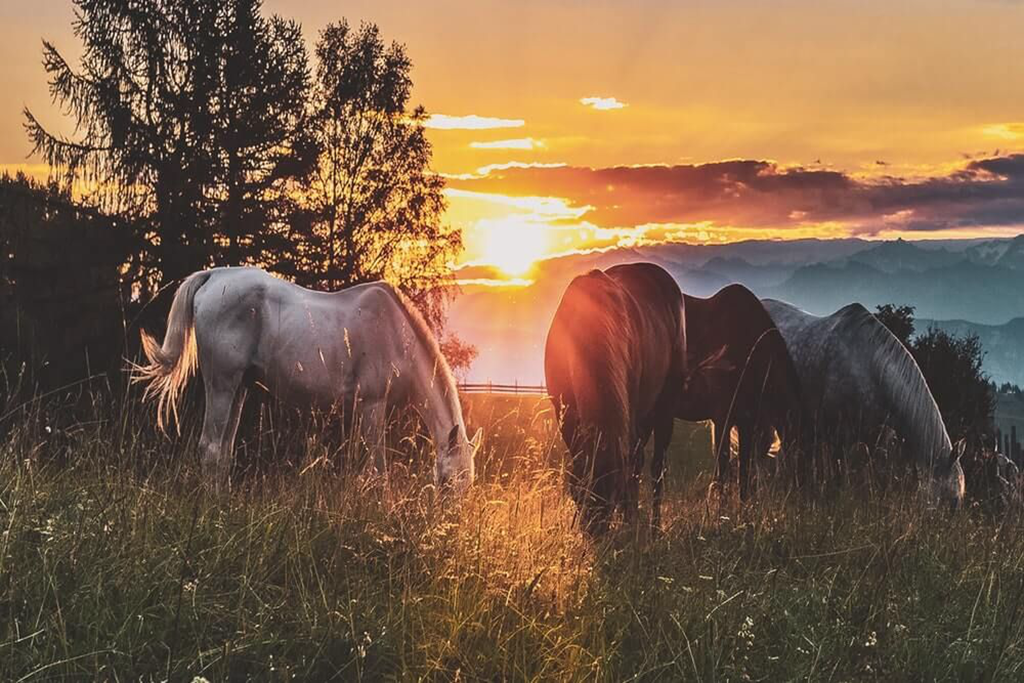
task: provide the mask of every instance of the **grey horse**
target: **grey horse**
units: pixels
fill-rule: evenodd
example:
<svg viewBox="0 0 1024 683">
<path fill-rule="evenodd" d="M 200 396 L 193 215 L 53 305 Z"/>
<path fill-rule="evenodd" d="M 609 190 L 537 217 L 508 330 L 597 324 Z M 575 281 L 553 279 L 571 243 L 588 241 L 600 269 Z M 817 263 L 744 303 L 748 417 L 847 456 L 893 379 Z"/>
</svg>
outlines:
<svg viewBox="0 0 1024 683">
<path fill-rule="evenodd" d="M 851 304 L 828 316 L 815 316 L 782 301 L 764 299 L 764 306 L 782 335 L 799 377 L 803 407 L 802 441 L 806 451 L 816 437 L 828 440 L 841 449 L 868 440 L 888 427 L 903 441 L 903 451 L 923 474 L 922 488 L 928 499 L 960 505 L 964 495 L 964 474 L 959 462 L 964 443 L 952 444 L 935 401 L 918 366 L 908 351 L 875 316 L 859 304 Z"/>
</svg>

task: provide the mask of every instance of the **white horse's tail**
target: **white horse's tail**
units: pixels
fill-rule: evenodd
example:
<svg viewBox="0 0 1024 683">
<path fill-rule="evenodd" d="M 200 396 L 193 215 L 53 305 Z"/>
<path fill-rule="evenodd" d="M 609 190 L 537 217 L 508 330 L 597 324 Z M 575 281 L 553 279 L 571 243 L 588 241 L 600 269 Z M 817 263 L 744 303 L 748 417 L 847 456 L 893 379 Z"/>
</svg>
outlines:
<svg viewBox="0 0 1024 683">
<path fill-rule="evenodd" d="M 198 357 L 194 329 L 194 298 L 198 290 L 206 283 L 210 276 L 210 271 L 200 271 L 189 276 L 176 291 L 167 320 L 167 327 L 162 346 L 144 330 L 140 330 L 142 348 L 147 360 L 145 365 L 132 364 L 134 382 L 142 382 L 147 384 L 143 399 L 157 398 L 157 424 L 162 431 L 171 416 L 179 429 L 178 404 L 181 393 L 198 366 Z"/>
</svg>

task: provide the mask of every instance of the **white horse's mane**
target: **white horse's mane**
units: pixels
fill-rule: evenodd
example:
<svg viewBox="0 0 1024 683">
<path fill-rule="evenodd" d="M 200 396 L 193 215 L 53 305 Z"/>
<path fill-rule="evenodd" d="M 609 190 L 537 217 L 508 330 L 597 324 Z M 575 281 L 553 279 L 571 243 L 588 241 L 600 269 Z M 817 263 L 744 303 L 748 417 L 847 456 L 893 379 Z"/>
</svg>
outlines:
<svg viewBox="0 0 1024 683">
<path fill-rule="evenodd" d="M 414 303 L 396 287 L 385 282 L 381 282 L 385 289 L 394 297 L 396 302 L 405 313 L 408 321 L 417 338 L 426 349 L 434 364 L 434 378 L 440 376 L 440 381 L 444 384 L 441 388 L 450 409 L 455 416 L 461 418 L 462 413 L 456 380 L 435 336 L 431 331 L 425 319 Z"/>
</svg>

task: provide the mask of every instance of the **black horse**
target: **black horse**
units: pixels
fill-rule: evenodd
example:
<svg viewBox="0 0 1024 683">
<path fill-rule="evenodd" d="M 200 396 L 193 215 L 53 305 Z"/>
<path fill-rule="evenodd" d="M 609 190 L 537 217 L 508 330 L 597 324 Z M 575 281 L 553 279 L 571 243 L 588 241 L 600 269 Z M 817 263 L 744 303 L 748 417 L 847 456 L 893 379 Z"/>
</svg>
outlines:
<svg viewBox="0 0 1024 683">
<path fill-rule="evenodd" d="M 561 420 L 562 435 L 571 455 L 569 489 L 580 510 L 585 528 L 594 533 L 606 532 L 613 510 L 620 506 L 627 521 L 635 515 L 638 502 L 638 482 L 643 463 L 642 447 L 653 430 L 655 437 L 654 465 L 659 472 L 671 436 L 676 398 L 685 379 L 686 343 L 683 296 L 672 276 L 655 264 L 639 263 L 616 266 L 604 272 L 596 270 L 574 278 L 564 293 L 552 321 L 545 347 L 545 372 L 548 391 Z M 653 523 L 660 525 L 661 478 L 655 477 Z"/>
</svg>

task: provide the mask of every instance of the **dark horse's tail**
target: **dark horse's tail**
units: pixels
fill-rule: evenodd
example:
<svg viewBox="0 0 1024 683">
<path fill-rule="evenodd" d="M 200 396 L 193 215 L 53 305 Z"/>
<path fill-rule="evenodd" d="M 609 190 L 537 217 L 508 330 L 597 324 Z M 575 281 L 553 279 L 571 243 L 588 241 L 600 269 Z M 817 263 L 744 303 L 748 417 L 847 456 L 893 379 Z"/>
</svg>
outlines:
<svg viewBox="0 0 1024 683">
<path fill-rule="evenodd" d="M 619 285 L 601 271 L 592 271 L 574 279 L 567 288 L 557 309 L 548 334 L 545 351 L 545 372 L 548 391 L 560 415 L 563 438 L 570 449 L 574 495 L 582 506 L 590 497 L 602 507 L 612 503 L 619 487 L 629 440 L 628 357 L 628 331 L 624 330 L 623 299 Z"/>
</svg>

